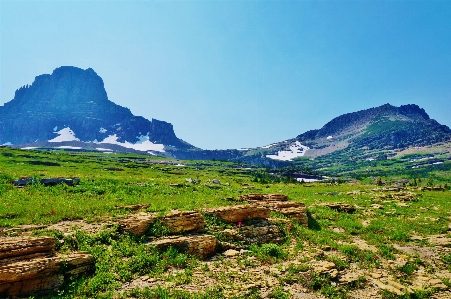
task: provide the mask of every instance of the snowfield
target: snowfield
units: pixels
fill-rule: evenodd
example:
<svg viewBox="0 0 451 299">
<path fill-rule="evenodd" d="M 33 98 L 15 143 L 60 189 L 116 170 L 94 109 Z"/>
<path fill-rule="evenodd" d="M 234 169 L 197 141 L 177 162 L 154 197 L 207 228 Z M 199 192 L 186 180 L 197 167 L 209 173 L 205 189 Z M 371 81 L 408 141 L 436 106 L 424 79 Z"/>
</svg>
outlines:
<svg viewBox="0 0 451 299">
<path fill-rule="evenodd" d="M 298 157 L 304 156 L 306 151 L 310 148 L 309 147 L 302 145 L 300 142 L 296 141 L 295 143 L 291 144 L 290 149 L 289 151 L 278 151 L 277 155 L 266 155 L 266 157 L 277 160 L 288 161 L 290 161 L 295 158 Z"/>
<path fill-rule="evenodd" d="M 140 151 L 149 151 L 151 150 L 161 152 L 165 152 L 164 149 L 164 145 L 162 144 L 157 144 L 153 143 L 150 141 L 148 136 L 146 135 L 136 136 L 139 140 L 138 142 L 134 144 L 127 141 L 123 143 L 117 141 L 118 138 L 116 134 L 109 136 L 99 143 L 100 144 L 113 144 L 122 146 L 128 148 L 134 149 Z"/>
<path fill-rule="evenodd" d="M 82 147 L 70 146 L 59 146 L 54 148 L 67 149 L 73 149 L 77 150 L 78 149 L 82 149 Z"/>
<path fill-rule="evenodd" d="M 56 142 L 75 141 L 80 141 L 79 139 L 75 137 L 75 133 L 68 127 L 66 128 L 59 130 L 61 131 L 55 132 L 53 133 L 58 134 L 60 135 L 50 140 L 47 141 L 50 142 Z"/>
</svg>

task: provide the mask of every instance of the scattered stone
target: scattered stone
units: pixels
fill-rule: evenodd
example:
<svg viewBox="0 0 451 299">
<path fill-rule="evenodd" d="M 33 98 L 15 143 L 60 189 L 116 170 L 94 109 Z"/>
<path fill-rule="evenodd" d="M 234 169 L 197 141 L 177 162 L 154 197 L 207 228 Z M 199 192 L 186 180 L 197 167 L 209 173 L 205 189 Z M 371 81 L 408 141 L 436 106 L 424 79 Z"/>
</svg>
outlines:
<svg viewBox="0 0 451 299">
<path fill-rule="evenodd" d="M 114 207 L 117 209 L 126 209 L 135 211 L 148 208 L 149 206 L 150 208 L 150 204 L 134 204 L 136 205 L 119 206 Z"/>
<path fill-rule="evenodd" d="M 378 280 L 374 280 L 374 284 L 381 289 L 395 294 L 399 296 L 404 295 L 404 293 L 400 290 L 390 285 L 385 284 Z"/>
<path fill-rule="evenodd" d="M 347 284 L 352 283 L 359 280 L 361 277 L 365 277 L 364 276 L 363 272 L 359 271 L 347 271 L 347 272 L 340 274 L 338 279 L 339 283 L 343 284 Z"/>
<path fill-rule="evenodd" d="M 170 187 L 183 187 L 183 184 L 173 183 L 172 184 L 171 182 Z"/>
<path fill-rule="evenodd" d="M 30 234 L 33 230 L 37 230 L 46 228 L 48 226 L 44 225 L 21 225 L 16 227 L 10 228 L 0 228 L 0 236 L 17 236 L 23 234 Z"/>
<path fill-rule="evenodd" d="M 220 180 L 219 179 L 215 179 L 211 181 L 215 184 L 221 184 Z"/>
<path fill-rule="evenodd" d="M 312 262 L 313 270 L 314 272 L 319 273 L 328 273 L 328 272 L 336 267 L 334 263 L 332 262 L 327 261 L 323 260 L 324 261 L 316 261 Z"/>
<path fill-rule="evenodd" d="M 381 278 L 383 276 L 381 275 L 383 274 L 374 272 L 370 274 L 371 277 L 377 279 Z"/>
<path fill-rule="evenodd" d="M 366 220 L 362 221 L 362 226 L 367 227 L 371 224 L 371 220 Z"/>
<path fill-rule="evenodd" d="M 371 208 L 376 209 L 384 209 L 384 207 L 382 205 L 378 204 L 373 204 L 372 203 Z"/>
<path fill-rule="evenodd" d="M 109 171 L 124 171 L 124 169 L 115 167 L 107 167 L 105 168 L 104 169 L 104 170 Z"/>
<path fill-rule="evenodd" d="M 187 178 L 186 181 L 191 184 L 199 184 L 200 182 L 201 181 L 197 179 Z"/>
<path fill-rule="evenodd" d="M 148 245 L 163 249 L 170 247 L 174 247 L 184 251 L 189 254 L 192 254 L 200 259 L 204 259 L 214 254 L 218 243 L 217 239 L 212 235 L 190 235 L 188 236 L 174 236 L 168 237 L 148 243 Z"/>
<path fill-rule="evenodd" d="M 228 249 L 230 250 L 226 250 L 223 254 L 224 256 L 231 257 L 241 254 L 239 253 L 241 252 L 233 249 Z"/>
<path fill-rule="evenodd" d="M 241 196 L 240 197 L 239 201 L 287 201 L 288 199 L 288 197 L 282 194 L 246 194 Z"/>
<path fill-rule="evenodd" d="M 429 243 L 434 245 L 437 246 L 447 247 L 451 247 L 451 238 L 450 238 L 445 235 L 432 235 L 434 236 L 429 236 L 427 239 Z"/>
<path fill-rule="evenodd" d="M 340 212 L 353 213 L 356 211 L 355 207 L 349 204 L 337 202 L 338 203 L 324 203 L 319 205 L 323 206 L 328 207 L 332 209 Z"/>
</svg>

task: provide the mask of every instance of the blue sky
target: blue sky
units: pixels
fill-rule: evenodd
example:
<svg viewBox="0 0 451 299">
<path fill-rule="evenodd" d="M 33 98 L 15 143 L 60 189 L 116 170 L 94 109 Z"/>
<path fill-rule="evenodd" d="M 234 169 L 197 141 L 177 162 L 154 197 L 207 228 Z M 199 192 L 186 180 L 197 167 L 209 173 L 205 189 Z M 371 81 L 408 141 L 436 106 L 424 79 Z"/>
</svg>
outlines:
<svg viewBox="0 0 451 299">
<path fill-rule="evenodd" d="M 62 65 L 92 68 L 102 77 L 110 100 L 129 109 L 136 115 L 168 121 L 173 124 L 177 136 L 196 146 L 207 149 L 255 147 L 292 138 L 308 130 L 319 128 L 336 116 L 389 103 L 396 106 L 412 103 L 417 104 L 440 123 L 451 126 L 451 1 L 370 1 L 322 0 L 302 1 L 44 1 L 0 0 L 0 105 L 11 100 L 17 88 L 33 82 L 35 76 L 52 71 Z"/>
</svg>

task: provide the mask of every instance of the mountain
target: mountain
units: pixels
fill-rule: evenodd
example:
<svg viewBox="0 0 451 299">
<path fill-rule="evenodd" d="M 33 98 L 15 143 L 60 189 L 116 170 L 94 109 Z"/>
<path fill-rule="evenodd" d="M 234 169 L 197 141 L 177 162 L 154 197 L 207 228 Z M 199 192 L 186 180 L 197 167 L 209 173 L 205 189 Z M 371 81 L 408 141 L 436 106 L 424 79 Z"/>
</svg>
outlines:
<svg viewBox="0 0 451 299">
<path fill-rule="evenodd" d="M 84 70 L 76 67 L 64 66 L 56 69 L 50 74 L 38 75 L 32 84 L 21 87 L 15 93 L 14 99 L 0 107 L 0 143 L 16 147 L 61 148 L 105 151 L 146 153 L 180 159 L 205 160 L 213 159 L 243 162 L 271 167 L 285 166 L 302 161 L 329 161 L 320 165 L 328 165 L 331 160 L 355 163 L 367 159 L 385 159 L 396 152 L 407 148 L 429 146 L 451 140 L 451 129 L 430 118 L 424 109 L 412 104 L 396 107 L 388 104 L 356 112 L 349 113 L 336 117 L 319 129 L 306 132 L 291 139 L 252 149 L 204 150 L 195 147 L 176 137 L 172 124 L 154 119 L 150 120 L 132 114 L 130 110 L 109 101 L 102 79 L 91 68 Z"/>
<path fill-rule="evenodd" d="M 382 155 L 386 156 L 407 148 L 428 146 L 451 140 L 451 129 L 430 118 L 424 109 L 412 104 L 396 107 L 388 104 L 382 106 L 346 114 L 336 117 L 319 129 L 306 132 L 294 138 L 262 147 L 249 150 L 238 159 L 245 161 L 250 161 L 260 160 L 264 158 L 281 161 L 292 161 L 299 157 L 313 159 L 333 154 L 336 159 L 349 159 L 354 161 L 359 158 L 372 159 L 373 156 Z"/>
<path fill-rule="evenodd" d="M 191 145 L 176 137 L 172 124 L 154 119 L 148 120 L 140 116 L 134 116 L 129 109 L 118 105 L 108 100 L 103 81 L 91 67 L 85 70 L 69 66 L 63 66 L 54 70 L 52 74 L 38 75 L 30 86 L 26 85 L 16 90 L 14 99 L 0 107 L 0 144 L 25 145 L 44 147 L 55 147 L 62 146 L 66 147 L 83 148 L 87 146 L 94 148 L 136 151 L 155 153 L 163 153 L 168 148 L 174 148 L 186 150 L 195 148 Z"/>
</svg>

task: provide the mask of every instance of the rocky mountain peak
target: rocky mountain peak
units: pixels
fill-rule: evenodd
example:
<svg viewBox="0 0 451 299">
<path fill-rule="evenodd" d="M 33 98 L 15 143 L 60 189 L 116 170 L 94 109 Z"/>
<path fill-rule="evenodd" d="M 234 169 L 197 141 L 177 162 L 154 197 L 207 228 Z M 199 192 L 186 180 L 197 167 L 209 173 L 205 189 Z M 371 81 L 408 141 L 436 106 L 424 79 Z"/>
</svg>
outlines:
<svg viewBox="0 0 451 299">
<path fill-rule="evenodd" d="M 170 123 L 153 119 L 152 121 L 133 115 L 129 109 L 116 104 L 109 100 L 101 77 L 92 68 L 84 69 L 71 66 L 63 66 L 56 69 L 50 74 L 45 74 L 37 76 L 32 84 L 21 87 L 15 93 L 14 99 L 0 107 L 0 144 L 25 144 L 29 143 L 55 141 L 55 137 L 62 134 L 61 130 L 65 129 L 64 134 L 70 134 L 66 141 L 101 142 L 105 140 L 118 144 L 133 144 L 145 142 L 159 144 L 158 150 L 163 151 L 163 145 L 169 145 L 184 148 L 192 146 L 177 138 Z"/>
</svg>

